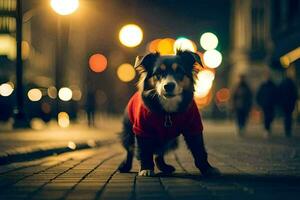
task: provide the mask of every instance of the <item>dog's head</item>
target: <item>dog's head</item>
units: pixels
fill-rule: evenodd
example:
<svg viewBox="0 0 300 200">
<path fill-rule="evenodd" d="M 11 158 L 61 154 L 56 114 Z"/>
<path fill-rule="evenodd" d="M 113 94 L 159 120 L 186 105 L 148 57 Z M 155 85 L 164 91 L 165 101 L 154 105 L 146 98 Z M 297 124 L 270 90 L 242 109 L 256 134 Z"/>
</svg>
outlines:
<svg viewBox="0 0 300 200">
<path fill-rule="evenodd" d="M 165 111 L 170 112 L 175 112 L 178 110 L 179 104 L 183 102 L 188 95 L 190 101 L 191 99 L 190 97 L 193 95 L 196 69 L 195 64 L 197 63 L 202 65 L 200 58 L 197 54 L 189 51 L 181 51 L 179 49 L 175 55 L 162 56 L 158 53 L 151 53 L 146 55 L 142 57 L 137 57 L 135 67 L 140 73 L 139 89 L 140 89 L 144 97 L 148 96 L 152 97 L 156 96 Z"/>
</svg>

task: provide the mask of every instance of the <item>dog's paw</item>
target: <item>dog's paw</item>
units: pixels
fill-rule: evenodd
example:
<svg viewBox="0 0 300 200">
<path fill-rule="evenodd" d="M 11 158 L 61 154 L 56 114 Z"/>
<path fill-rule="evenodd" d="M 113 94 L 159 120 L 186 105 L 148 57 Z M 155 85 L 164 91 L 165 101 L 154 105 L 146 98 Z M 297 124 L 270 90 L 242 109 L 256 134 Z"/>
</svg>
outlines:
<svg viewBox="0 0 300 200">
<path fill-rule="evenodd" d="M 220 170 L 214 167 L 211 167 L 203 171 L 201 171 L 201 172 L 203 176 L 209 178 L 213 177 L 217 177 L 221 176 L 221 174 Z"/>
<path fill-rule="evenodd" d="M 120 173 L 126 173 L 130 171 L 132 167 L 132 165 L 127 163 L 125 160 L 124 162 L 123 162 L 119 165 L 118 169 Z"/>
<path fill-rule="evenodd" d="M 175 170 L 175 169 L 172 165 L 166 164 L 164 160 L 163 159 L 163 158 L 156 157 L 158 158 L 154 158 L 156 159 L 154 160 L 157 167 L 160 171 L 164 173 L 169 174 L 173 173 Z"/>
<path fill-rule="evenodd" d="M 155 175 L 154 170 L 140 170 L 138 175 L 141 176 L 149 176 L 147 177 L 154 176 Z"/>
</svg>

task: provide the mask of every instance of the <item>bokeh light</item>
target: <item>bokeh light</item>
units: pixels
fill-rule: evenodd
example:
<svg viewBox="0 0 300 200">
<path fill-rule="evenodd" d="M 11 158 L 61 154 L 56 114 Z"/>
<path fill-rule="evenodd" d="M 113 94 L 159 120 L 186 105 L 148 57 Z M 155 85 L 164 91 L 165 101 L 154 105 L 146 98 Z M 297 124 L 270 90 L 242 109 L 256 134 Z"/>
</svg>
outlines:
<svg viewBox="0 0 300 200">
<path fill-rule="evenodd" d="M 58 93 L 59 98 L 63 101 L 68 101 L 72 99 L 72 91 L 71 89 L 67 87 L 64 87 L 60 89 Z"/>
<path fill-rule="evenodd" d="M 76 148 L 76 144 L 72 141 L 69 141 L 68 143 L 68 147 L 73 150 L 77 149 Z"/>
<path fill-rule="evenodd" d="M 102 72 L 106 69 L 107 65 L 107 60 L 105 56 L 101 54 L 96 54 L 92 55 L 89 59 L 89 66 L 91 70 L 98 73 Z"/>
<path fill-rule="evenodd" d="M 0 34 L 0 55 L 7 55 L 7 57 L 11 60 L 15 59 L 16 57 L 16 43 L 15 38 L 8 34 Z"/>
<path fill-rule="evenodd" d="M 79 5 L 79 0 L 51 0 L 50 4 L 54 11 L 59 14 L 62 15 L 68 15 L 74 12 L 78 9 Z"/>
<path fill-rule="evenodd" d="M 45 123 L 42 119 L 38 118 L 33 118 L 30 122 L 30 127 L 34 130 L 43 130 L 41 129 L 45 128 Z"/>
<path fill-rule="evenodd" d="M 135 77 L 136 73 L 134 67 L 130 64 L 127 63 L 120 65 L 117 70 L 117 74 L 119 79 L 124 82 L 128 82 L 133 80 Z"/>
<path fill-rule="evenodd" d="M 52 86 L 48 88 L 47 91 L 48 96 L 53 99 L 57 98 L 57 91 L 56 87 Z"/>
<path fill-rule="evenodd" d="M 218 44 L 218 39 L 216 35 L 210 32 L 205 32 L 207 33 L 202 34 L 200 38 L 200 44 L 203 49 L 207 50 L 211 50 L 216 48 Z"/>
<path fill-rule="evenodd" d="M 214 81 L 215 76 L 214 72 L 213 72 L 209 70 L 201 70 L 197 75 L 197 79 L 195 85 L 195 90 L 194 95 L 199 98 L 202 98 L 208 95 L 213 84 L 213 79 Z"/>
<path fill-rule="evenodd" d="M 153 53 L 158 52 L 158 45 L 161 40 L 162 39 L 156 39 L 152 41 L 148 44 L 147 51 L 148 49 L 148 51 Z"/>
<path fill-rule="evenodd" d="M 221 65 L 222 59 L 222 55 L 219 51 L 215 50 L 210 50 L 206 51 L 203 55 L 203 60 L 205 65 L 210 68 L 216 68 Z"/>
<path fill-rule="evenodd" d="M 220 90 L 216 92 L 216 99 L 218 103 L 223 103 L 227 102 L 230 98 L 230 90 L 227 88 L 224 88 L 220 89 Z"/>
<path fill-rule="evenodd" d="M 37 88 L 32 88 L 34 89 L 30 89 L 27 94 L 27 95 L 29 99 L 30 100 L 35 102 L 40 100 L 42 98 L 42 94 L 41 90 Z"/>
<path fill-rule="evenodd" d="M 30 46 L 28 42 L 26 41 L 22 41 L 22 59 L 25 60 L 29 58 L 30 52 Z"/>
<path fill-rule="evenodd" d="M 187 39 L 188 38 L 180 37 L 182 38 L 178 38 L 175 42 L 173 48 L 175 53 L 178 49 L 183 50 L 188 50 L 194 52 L 196 52 L 197 49 L 191 40 Z"/>
<path fill-rule="evenodd" d="M 82 91 L 81 93 L 80 89 L 73 89 L 72 92 L 72 99 L 75 101 L 80 101 L 82 96 Z"/>
<path fill-rule="evenodd" d="M 65 128 L 69 127 L 70 123 L 69 117 L 68 113 L 64 112 L 60 112 L 58 115 L 58 125 L 63 128 Z"/>
<path fill-rule="evenodd" d="M 174 50 L 173 45 L 174 47 L 175 40 L 170 38 L 167 38 L 159 40 L 159 42 L 158 42 L 156 50 L 162 55 L 170 55 L 174 54 Z"/>
<path fill-rule="evenodd" d="M 42 109 L 43 113 L 48 114 L 51 112 L 51 105 L 49 103 L 45 102 L 44 101 L 41 105 L 41 111 Z"/>
<path fill-rule="evenodd" d="M 134 24 L 129 24 L 122 27 L 119 33 L 119 39 L 121 43 L 127 47 L 134 47 L 138 46 L 141 42 L 143 38 L 143 33 L 142 29 L 138 26 Z"/>
<path fill-rule="evenodd" d="M 6 97 L 11 95 L 14 89 L 14 86 L 12 82 L 6 82 L 8 83 L 4 83 L 0 85 L 0 95 Z"/>
</svg>

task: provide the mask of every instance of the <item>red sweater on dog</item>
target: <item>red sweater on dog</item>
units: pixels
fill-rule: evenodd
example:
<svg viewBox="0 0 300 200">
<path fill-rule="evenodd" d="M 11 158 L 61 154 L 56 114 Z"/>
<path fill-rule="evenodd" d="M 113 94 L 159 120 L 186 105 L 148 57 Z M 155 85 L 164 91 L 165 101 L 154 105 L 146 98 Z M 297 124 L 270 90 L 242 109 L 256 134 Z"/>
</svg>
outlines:
<svg viewBox="0 0 300 200">
<path fill-rule="evenodd" d="M 189 135 L 202 134 L 203 128 L 202 121 L 198 109 L 194 100 L 193 101 L 185 112 L 168 114 L 152 112 L 144 105 L 140 92 L 136 92 L 131 98 L 127 106 L 128 111 L 129 119 L 133 125 L 133 130 L 134 134 L 141 137 L 156 138 L 162 141 L 173 139 L 181 134 L 185 135 Z"/>
</svg>

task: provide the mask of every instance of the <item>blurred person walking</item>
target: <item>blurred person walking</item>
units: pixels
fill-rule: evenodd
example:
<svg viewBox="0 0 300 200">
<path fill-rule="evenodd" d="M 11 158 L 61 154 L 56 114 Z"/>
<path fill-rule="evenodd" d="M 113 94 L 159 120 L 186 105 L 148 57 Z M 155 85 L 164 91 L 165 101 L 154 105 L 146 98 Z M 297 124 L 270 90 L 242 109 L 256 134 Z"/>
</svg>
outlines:
<svg viewBox="0 0 300 200">
<path fill-rule="evenodd" d="M 244 75 L 240 75 L 240 79 L 239 82 L 233 92 L 233 109 L 235 113 L 237 126 L 238 128 L 238 135 L 241 136 L 244 134 L 245 129 L 246 125 L 252 105 L 252 101 L 253 95 L 251 90 L 247 82 L 246 81 L 246 76 Z"/>
<path fill-rule="evenodd" d="M 91 127 L 95 127 L 95 114 L 96 106 L 95 91 L 91 89 L 90 89 L 87 91 L 86 102 L 85 106 L 88 120 L 88 126 Z"/>
<path fill-rule="evenodd" d="M 271 126 L 275 116 L 275 110 L 277 95 L 277 88 L 270 75 L 268 73 L 268 76 L 266 80 L 259 86 L 256 96 L 256 100 L 263 113 L 264 122 L 264 126 L 265 130 L 264 134 L 265 138 L 270 136 L 272 131 Z"/>
<path fill-rule="evenodd" d="M 291 137 L 292 133 L 292 115 L 296 105 L 298 96 L 297 89 L 296 85 L 292 79 L 287 76 L 281 81 L 281 82 L 278 87 L 278 104 L 282 111 L 283 111 L 285 136 L 287 137 Z"/>
</svg>

